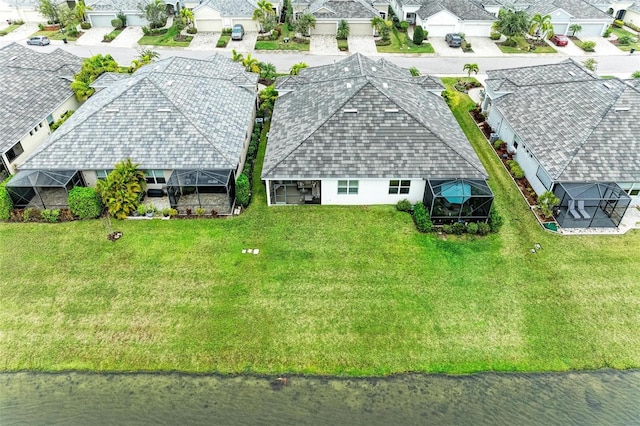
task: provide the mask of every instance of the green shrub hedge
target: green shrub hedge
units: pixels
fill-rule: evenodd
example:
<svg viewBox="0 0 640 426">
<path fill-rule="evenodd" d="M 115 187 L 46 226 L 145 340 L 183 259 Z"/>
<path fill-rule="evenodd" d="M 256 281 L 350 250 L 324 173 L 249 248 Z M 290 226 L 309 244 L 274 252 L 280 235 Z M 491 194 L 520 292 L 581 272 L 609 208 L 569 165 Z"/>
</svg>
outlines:
<svg viewBox="0 0 640 426">
<path fill-rule="evenodd" d="M 396 206 L 397 210 L 403 212 L 408 212 L 411 210 L 412 206 L 409 200 L 405 199 L 400 201 L 396 204 Z"/>
<path fill-rule="evenodd" d="M 511 172 L 511 173 L 515 179 L 522 179 L 524 176 L 524 172 L 516 160 L 508 160 L 507 163 Z"/>
<path fill-rule="evenodd" d="M 46 209 L 41 211 L 41 215 L 44 220 L 48 222 L 53 223 L 58 222 L 60 217 L 60 211 L 59 209 L 55 209 L 49 210 L 50 209 Z"/>
<path fill-rule="evenodd" d="M 9 220 L 11 215 L 11 211 L 13 207 L 13 204 L 11 198 L 8 193 L 5 187 L 6 183 L 12 178 L 10 177 L 0 183 L 0 220 L 5 221 Z"/>
<path fill-rule="evenodd" d="M 431 220 L 428 212 L 423 203 L 419 201 L 414 207 L 414 212 L 413 216 L 417 229 L 421 232 L 428 232 L 432 230 L 433 224 Z"/>
<path fill-rule="evenodd" d="M 250 186 L 249 179 L 246 174 L 242 173 L 236 180 L 235 188 L 236 192 L 235 198 L 237 203 L 245 207 L 249 204 L 250 196 Z"/>
<path fill-rule="evenodd" d="M 81 219 L 93 219 L 98 217 L 102 214 L 104 207 L 100 196 L 94 188 L 82 187 L 74 187 L 69 193 L 68 200 L 68 204 L 71 211 L 74 215 Z"/>
</svg>

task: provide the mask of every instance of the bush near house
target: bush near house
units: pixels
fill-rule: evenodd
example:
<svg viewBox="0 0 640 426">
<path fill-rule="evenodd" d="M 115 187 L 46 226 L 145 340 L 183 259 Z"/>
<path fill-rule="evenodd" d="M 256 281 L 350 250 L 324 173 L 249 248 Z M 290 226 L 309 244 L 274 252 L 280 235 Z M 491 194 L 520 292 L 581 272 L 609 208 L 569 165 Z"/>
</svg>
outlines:
<svg viewBox="0 0 640 426">
<path fill-rule="evenodd" d="M 433 224 L 430 218 L 429 213 L 423 203 L 419 201 L 414 207 L 413 217 L 417 228 L 420 232 L 428 232 L 432 230 Z"/>
<path fill-rule="evenodd" d="M 491 232 L 496 233 L 500 230 L 504 222 L 504 220 L 495 207 L 496 206 L 492 204 L 490 211 L 489 219 L 488 224 Z"/>
<path fill-rule="evenodd" d="M 621 20 L 615 19 L 612 25 L 616 27 L 621 28 L 624 26 L 624 22 Z"/>
<path fill-rule="evenodd" d="M 524 172 L 516 160 L 508 160 L 507 163 L 511 172 L 511 173 L 515 179 L 522 179 L 524 176 Z"/>
<path fill-rule="evenodd" d="M 94 188 L 84 187 L 74 187 L 69 193 L 68 200 L 68 204 L 71 211 L 74 215 L 81 219 L 93 219 L 99 217 L 104 209 L 104 206 L 100 196 Z"/>
<path fill-rule="evenodd" d="M 221 48 L 225 48 L 229 42 L 230 40 L 230 35 L 223 35 L 225 34 L 221 35 L 216 44 L 216 47 Z"/>
<path fill-rule="evenodd" d="M 10 177 L 0 183 L 0 220 L 4 221 L 8 221 L 10 218 L 11 212 L 13 205 L 11 198 L 8 193 L 5 187 L 6 183 L 12 178 Z"/>
<path fill-rule="evenodd" d="M 400 201 L 396 204 L 396 209 L 399 211 L 404 212 L 408 212 L 411 210 L 412 206 L 411 202 L 409 200 L 405 199 Z"/>
<path fill-rule="evenodd" d="M 250 199 L 250 184 L 248 176 L 243 173 L 236 179 L 235 189 L 236 193 L 236 202 L 243 207 L 247 207 L 249 203 Z"/>
<path fill-rule="evenodd" d="M 58 209 L 45 209 L 41 211 L 41 215 L 43 219 L 47 222 L 54 223 L 58 222 L 60 217 L 60 210 Z"/>
</svg>

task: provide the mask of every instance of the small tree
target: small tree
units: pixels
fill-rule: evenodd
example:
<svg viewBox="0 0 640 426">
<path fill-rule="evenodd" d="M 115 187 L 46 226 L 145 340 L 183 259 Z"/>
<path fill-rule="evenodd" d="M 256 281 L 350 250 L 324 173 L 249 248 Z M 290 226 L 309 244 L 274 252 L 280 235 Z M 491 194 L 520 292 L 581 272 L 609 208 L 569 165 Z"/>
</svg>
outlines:
<svg viewBox="0 0 640 426">
<path fill-rule="evenodd" d="M 305 68 L 309 68 L 308 67 L 307 63 L 301 62 L 293 65 L 290 70 L 290 75 L 298 75 L 300 70 Z"/>
<path fill-rule="evenodd" d="M 294 30 L 299 33 L 303 36 L 309 36 L 309 32 L 311 28 L 315 28 L 316 22 L 315 17 L 308 13 L 304 13 L 298 17 L 295 21 L 294 26 Z"/>
<path fill-rule="evenodd" d="M 634 71 L 631 76 L 634 79 L 640 79 L 640 70 L 636 71 Z"/>
<path fill-rule="evenodd" d="M 267 116 L 271 115 L 273 111 L 274 105 L 279 95 L 278 91 L 276 90 L 274 85 L 271 85 L 266 87 L 266 88 L 259 92 L 259 108 L 262 113 Z"/>
<path fill-rule="evenodd" d="M 593 72 L 596 72 L 598 63 L 594 58 L 589 58 L 583 62 L 584 67 Z"/>
<path fill-rule="evenodd" d="M 478 64 L 474 63 L 466 63 L 463 67 L 463 71 L 467 71 L 468 75 L 468 80 L 470 83 L 470 76 L 472 72 L 476 74 L 476 76 L 479 71 L 479 67 Z"/>
<path fill-rule="evenodd" d="M 425 37 L 424 32 L 422 26 L 417 26 L 414 30 L 413 36 L 413 40 L 412 40 L 415 45 L 421 45 L 423 42 Z"/>
<path fill-rule="evenodd" d="M 251 56 L 251 53 L 248 53 L 246 57 L 242 60 L 242 63 L 245 68 L 246 72 L 251 72 L 259 74 L 260 73 L 260 69 L 258 65 L 259 64 L 258 60 L 254 57 Z"/>
<path fill-rule="evenodd" d="M 62 7 L 67 7 L 65 2 L 64 5 L 54 0 L 39 0 L 35 8 L 42 16 L 52 23 L 60 23 L 60 15 Z"/>
<path fill-rule="evenodd" d="M 73 214 L 81 219 L 93 219 L 99 217 L 104 208 L 101 197 L 94 188 L 84 187 L 74 187 L 70 192 L 69 190 L 68 201 L 69 209 Z"/>
<path fill-rule="evenodd" d="M 150 23 L 150 28 L 160 28 L 166 24 L 167 18 L 166 6 L 163 0 L 144 0 L 143 2 L 138 4 L 138 9 L 143 13 L 145 17 Z"/>
<path fill-rule="evenodd" d="M 378 16 L 371 19 L 371 23 L 372 27 L 374 27 L 380 36 L 383 41 L 390 41 L 390 34 L 393 23 L 390 21 L 385 20 Z"/>
<path fill-rule="evenodd" d="M 345 20 L 340 20 L 338 24 L 337 32 L 336 34 L 336 38 L 340 40 L 346 40 L 348 37 L 350 33 L 350 28 L 348 22 Z"/>
<path fill-rule="evenodd" d="M 236 180 L 235 189 L 235 194 L 236 202 L 244 207 L 245 207 L 249 204 L 250 196 L 250 184 L 249 179 L 245 173 L 241 173 Z"/>
<path fill-rule="evenodd" d="M 194 16 L 193 11 L 185 7 L 183 7 L 180 11 L 180 15 L 181 19 L 186 26 L 191 26 L 192 29 L 194 25 Z"/>
<path fill-rule="evenodd" d="M 97 188 L 104 204 L 107 208 L 111 216 L 118 219 L 125 219 L 131 212 L 135 211 L 140 201 L 140 195 L 146 188 L 145 173 L 138 169 L 138 164 L 132 164 L 131 158 L 115 164 L 115 169 L 108 174 L 106 179 L 98 181 Z"/>
<path fill-rule="evenodd" d="M 528 16 L 524 10 L 516 10 L 512 7 L 500 9 L 498 16 L 498 20 L 494 23 L 495 29 L 509 38 L 519 35 L 523 35 L 530 29 L 530 21 Z"/>
<path fill-rule="evenodd" d="M 244 56 L 242 53 L 238 53 L 235 49 L 232 49 L 232 61 L 237 62 L 243 62 L 244 58 Z"/>
<path fill-rule="evenodd" d="M 536 14 L 531 18 L 530 25 L 530 34 L 535 35 L 538 40 L 546 35 L 553 27 L 551 23 L 551 15 L 546 15 Z"/>
<path fill-rule="evenodd" d="M 85 22 L 85 18 L 86 11 L 91 10 L 92 10 L 92 8 L 86 5 L 84 0 L 78 0 L 73 10 L 73 13 L 76 19 L 81 22 Z"/>
<path fill-rule="evenodd" d="M 574 36 L 582 30 L 582 26 L 576 23 L 573 24 L 569 26 L 569 30 L 572 31 L 572 36 Z"/>
<path fill-rule="evenodd" d="M 154 51 L 150 49 L 144 49 L 139 51 L 139 57 L 133 60 L 132 59 L 132 64 L 130 67 L 130 73 L 135 71 L 144 65 L 150 64 L 154 61 L 159 57 L 159 53 Z"/>
<path fill-rule="evenodd" d="M 554 193 L 550 191 L 546 191 L 538 197 L 538 201 L 541 212 L 545 218 L 551 218 L 553 215 L 553 208 L 558 205 L 559 201 L 560 201 L 558 197 L 556 197 Z"/>
<path fill-rule="evenodd" d="M 258 62 L 258 66 L 260 70 L 260 80 L 262 80 L 262 84 L 270 85 L 277 76 L 277 72 L 276 68 L 274 64 L 270 63 Z"/>
<path fill-rule="evenodd" d="M 415 77 L 420 76 L 421 73 L 420 72 L 417 67 L 410 67 L 409 70 L 410 74 Z"/>
</svg>

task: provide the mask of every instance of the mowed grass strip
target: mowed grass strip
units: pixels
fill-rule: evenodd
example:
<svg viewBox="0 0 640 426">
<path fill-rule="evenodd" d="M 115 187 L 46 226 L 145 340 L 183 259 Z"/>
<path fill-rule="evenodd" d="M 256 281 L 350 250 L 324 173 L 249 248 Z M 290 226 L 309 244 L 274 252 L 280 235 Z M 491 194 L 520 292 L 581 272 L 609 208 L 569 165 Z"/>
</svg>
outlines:
<svg viewBox="0 0 640 426">
<path fill-rule="evenodd" d="M 288 206 L 266 208 L 264 186 L 255 178 L 253 204 L 245 214 L 233 219 L 111 222 L 125 236 L 114 244 L 106 239 L 107 230 L 102 220 L 57 224 L 0 224 L 0 264 L 4 265 L 0 289 L 1 369 L 122 371 L 177 370 L 192 372 L 381 375 L 410 371 L 464 373 L 486 370 L 528 371 L 640 367 L 640 289 L 635 279 L 640 275 L 640 235 L 636 232 L 623 236 L 562 237 L 541 230 L 493 152 L 467 113 L 473 102 L 458 93 L 452 109 L 489 173 L 498 208 L 506 220 L 502 232 L 483 238 L 442 238 L 417 233 L 409 215 L 395 211 L 394 207 Z M 260 255 L 242 254 L 242 248 L 260 248 Z M 544 247 L 537 255 L 528 253 L 535 242 Z M 263 138 L 257 164 L 261 164 L 265 147 Z"/>
</svg>

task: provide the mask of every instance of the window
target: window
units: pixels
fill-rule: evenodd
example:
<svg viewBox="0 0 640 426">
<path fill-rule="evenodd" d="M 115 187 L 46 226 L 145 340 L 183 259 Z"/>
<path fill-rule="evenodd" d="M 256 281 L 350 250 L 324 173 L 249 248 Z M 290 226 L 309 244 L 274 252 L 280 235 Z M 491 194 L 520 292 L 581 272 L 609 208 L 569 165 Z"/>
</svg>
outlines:
<svg viewBox="0 0 640 426">
<path fill-rule="evenodd" d="M 165 179 L 163 170 L 145 170 L 146 180 L 147 184 L 162 184 L 166 183 L 166 179 Z"/>
<path fill-rule="evenodd" d="M 628 194 L 630 195 L 628 196 L 632 196 L 634 197 L 640 195 L 640 189 L 632 189 L 634 190 L 630 190 Z"/>
<path fill-rule="evenodd" d="M 96 170 L 97 179 L 100 180 L 105 180 L 110 172 L 110 170 Z"/>
<path fill-rule="evenodd" d="M 391 180 L 389 184 L 389 194 L 408 194 L 409 192 L 411 180 Z"/>
<path fill-rule="evenodd" d="M 338 194 L 358 194 L 358 191 L 359 181 L 355 180 L 339 180 L 338 183 Z"/>
<path fill-rule="evenodd" d="M 50 127 L 54 122 L 54 120 L 52 115 L 48 115 L 50 116 L 46 116 L 48 117 L 46 118 L 49 125 Z"/>
<path fill-rule="evenodd" d="M 8 161 L 11 162 L 21 154 L 24 152 L 23 148 L 20 142 L 17 143 L 17 144 L 13 146 L 10 150 L 6 152 L 6 156 Z"/>
</svg>

